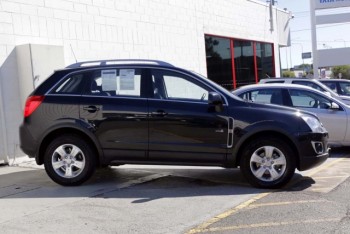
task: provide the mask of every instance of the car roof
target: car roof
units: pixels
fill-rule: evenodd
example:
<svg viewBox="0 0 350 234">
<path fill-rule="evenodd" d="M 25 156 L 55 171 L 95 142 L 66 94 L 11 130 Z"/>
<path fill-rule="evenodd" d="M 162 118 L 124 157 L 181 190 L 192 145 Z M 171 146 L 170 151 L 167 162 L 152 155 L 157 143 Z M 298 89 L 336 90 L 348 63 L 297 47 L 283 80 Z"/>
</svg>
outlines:
<svg viewBox="0 0 350 234">
<path fill-rule="evenodd" d="M 271 81 L 286 80 L 301 80 L 306 81 L 304 80 L 314 81 L 318 79 L 312 78 L 305 78 L 289 77 L 269 77 L 271 78 L 266 78 L 259 80 L 262 81 Z"/>
<path fill-rule="evenodd" d="M 160 60 L 142 59 L 112 59 L 108 60 L 96 60 L 84 61 L 71 64 L 64 68 L 56 70 L 57 71 L 75 70 L 100 68 L 106 67 L 121 66 L 136 66 L 134 65 L 141 66 L 161 67 L 172 68 L 178 68 L 171 64 Z"/>
<path fill-rule="evenodd" d="M 146 65 L 154 65 L 170 67 L 175 67 L 171 64 L 163 61 L 158 60 L 138 59 L 114 59 L 112 60 L 98 60 L 79 62 L 75 63 L 68 66 L 66 67 L 69 68 L 76 68 L 94 66 L 98 66 L 117 65 L 141 65 L 139 64 Z"/>
<path fill-rule="evenodd" d="M 346 82 L 350 82 L 350 80 L 344 79 L 320 79 L 320 82 L 325 81 L 330 81 L 339 82 L 337 81 Z"/>
<path fill-rule="evenodd" d="M 298 88 L 307 90 L 311 90 L 314 91 L 315 89 L 308 86 L 296 84 L 282 83 L 264 83 L 260 84 L 253 84 L 242 86 L 233 91 L 234 92 L 238 90 L 248 90 L 250 89 L 271 87 L 272 88 Z"/>
</svg>

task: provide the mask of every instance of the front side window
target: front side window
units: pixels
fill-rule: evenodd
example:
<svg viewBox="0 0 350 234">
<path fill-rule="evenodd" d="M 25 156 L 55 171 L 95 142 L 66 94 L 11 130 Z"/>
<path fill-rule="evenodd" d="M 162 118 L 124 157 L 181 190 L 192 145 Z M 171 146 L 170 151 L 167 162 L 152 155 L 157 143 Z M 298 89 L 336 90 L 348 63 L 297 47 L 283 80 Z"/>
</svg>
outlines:
<svg viewBox="0 0 350 234">
<path fill-rule="evenodd" d="M 341 94 L 343 95 L 350 96 L 350 82 L 341 82 L 339 83 Z"/>
<path fill-rule="evenodd" d="M 209 90 L 203 85 L 197 82 L 182 74 L 174 72 L 163 70 L 153 70 L 152 73 L 153 90 L 154 94 L 154 98 L 160 99 L 177 100 L 191 101 L 206 102 L 208 101 L 208 96 Z"/>
<path fill-rule="evenodd" d="M 337 89 L 336 84 L 335 82 L 321 82 L 333 91 L 337 93 L 338 93 Z"/>
<path fill-rule="evenodd" d="M 293 107 L 308 108 L 329 109 L 331 106 L 331 101 L 315 93 L 303 90 L 295 90 L 291 89 L 289 91 L 292 102 Z"/>
<path fill-rule="evenodd" d="M 124 68 L 126 69 L 106 69 L 98 70 L 91 72 L 91 83 L 86 93 L 87 95 L 100 96 L 126 96 L 141 97 L 141 69 Z"/>
</svg>

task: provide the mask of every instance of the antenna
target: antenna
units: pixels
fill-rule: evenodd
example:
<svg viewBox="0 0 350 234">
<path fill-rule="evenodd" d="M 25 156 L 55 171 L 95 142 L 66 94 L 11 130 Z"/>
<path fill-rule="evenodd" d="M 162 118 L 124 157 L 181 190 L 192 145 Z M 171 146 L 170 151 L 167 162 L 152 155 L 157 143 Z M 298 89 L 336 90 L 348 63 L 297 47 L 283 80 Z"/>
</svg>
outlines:
<svg viewBox="0 0 350 234">
<path fill-rule="evenodd" d="M 77 60 L 73 49 L 71 44 L 70 43 L 71 50 L 77 64 Z"/>
<path fill-rule="evenodd" d="M 275 0 L 267 0 L 266 2 L 271 4 L 272 5 L 276 5 L 277 3 L 277 1 Z"/>
</svg>

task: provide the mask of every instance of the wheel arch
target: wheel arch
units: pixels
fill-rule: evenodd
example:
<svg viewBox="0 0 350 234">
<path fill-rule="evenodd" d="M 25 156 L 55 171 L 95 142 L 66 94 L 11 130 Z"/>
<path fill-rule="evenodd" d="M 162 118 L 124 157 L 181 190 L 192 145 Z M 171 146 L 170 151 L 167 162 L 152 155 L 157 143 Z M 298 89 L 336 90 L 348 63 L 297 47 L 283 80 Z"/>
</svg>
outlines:
<svg viewBox="0 0 350 234">
<path fill-rule="evenodd" d="M 90 136 L 91 135 L 82 130 L 74 127 L 68 126 L 63 127 L 57 128 L 52 130 L 44 136 L 42 140 L 36 157 L 36 161 L 38 165 L 42 165 L 44 162 L 44 155 L 47 148 L 49 144 L 55 137 L 60 136 L 64 134 L 69 134 L 76 135 L 82 138 L 89 143 L 89 144 L 92 148 L 92 149 L 96 154 L 96 162 L 99 164 L 96 166 L 100 166 L 101 163 L 102 165 L 103 153 L 101 149 L 100 150 L 99 144 L 96 139 Z"/>
<path fill-rule="evenodd" d="M 247 145 L 255 139 L 261 138 L 264 137 L 273 137 L 279 139 L 280 139 L 288 144 L 291 148 L 296 157 L 295 156 L 296 161 L 295 161 L 297 168 L 299 168 L 300 162 L 300 155 L 296 145 L 291 138 L 287 136 L 287 134 L 274 130 L 263 130 L 250 135 L 240 141 L 239 143 L 235 148 L 235 150 L 233 154 L 234 156 L 234 166 L 237 167 L 240 165 L 241 158 L 243 153 L 243 151 Z"/>
</svg>

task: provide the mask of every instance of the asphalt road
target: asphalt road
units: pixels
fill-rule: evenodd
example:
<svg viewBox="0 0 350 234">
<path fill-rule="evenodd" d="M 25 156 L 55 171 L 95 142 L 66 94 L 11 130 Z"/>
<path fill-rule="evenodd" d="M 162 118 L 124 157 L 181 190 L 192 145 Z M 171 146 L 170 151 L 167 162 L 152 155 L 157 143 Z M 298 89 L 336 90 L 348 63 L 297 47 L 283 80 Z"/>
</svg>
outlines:
<svg viewBox="0 0 350 234">
<path fill-rule="evenodd" d="M 50 180 L 43 169 L 35 167 L 32 163 L 25 163 L 15 167 L 0 167 L 0 224 L 2 233 L 126 233 L 283 233 L 350 233 L 349 204 L 348 200 L 350 168 L 349 149 L 336 152 L 332 152 L 332 156 L 326 163 L 315 169 L 297 174 L 285 189 L 271 191 L 252 188 L 245 180 L 238 169 L 230 169 L 199 167 L 136 166 L 132 165 L 108 168 L 97 171 L 91 180 L 79 187 L 61 187 Z"/>
</svg>

